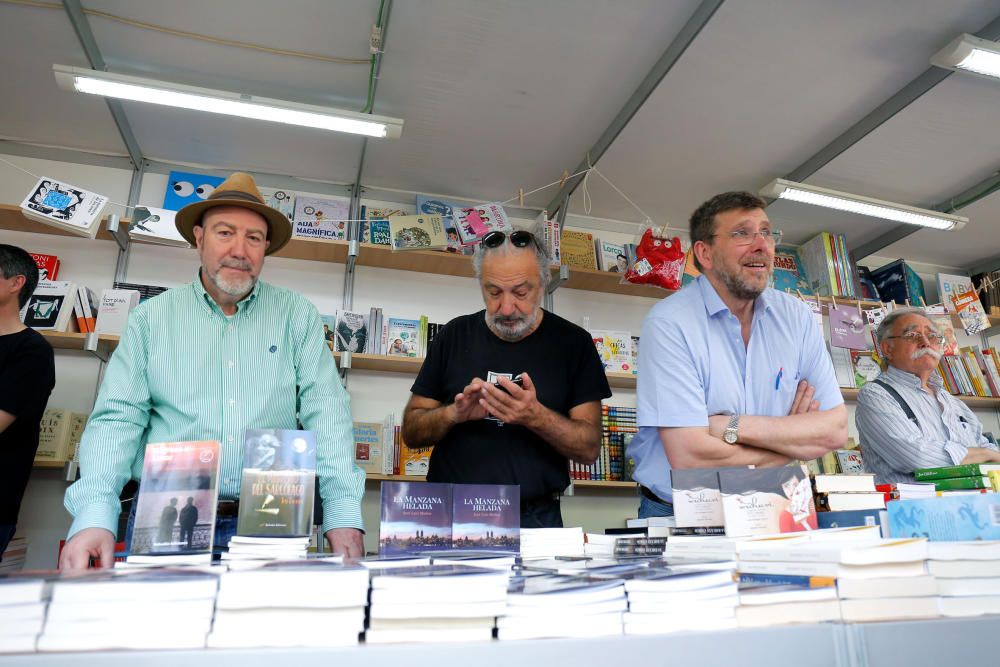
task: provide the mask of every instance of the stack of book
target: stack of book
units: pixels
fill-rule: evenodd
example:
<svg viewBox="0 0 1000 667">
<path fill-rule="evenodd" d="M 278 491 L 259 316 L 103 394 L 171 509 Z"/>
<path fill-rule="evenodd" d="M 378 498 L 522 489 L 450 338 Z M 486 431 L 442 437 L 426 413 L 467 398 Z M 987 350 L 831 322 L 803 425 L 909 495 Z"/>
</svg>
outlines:
<svg viewBox="0 0 1000 667">
<path fill-rule="evenodd" d="M 214 625 L 207 641 L 208 647 L 330 647 L 356 644 L 363 629 L 369 584 L 368 570 L 364 568 L 317 560 L 291 562 L 274 562 L 255 569 L 225 572 L 220 578 Z"/>
<path fill-rule="evenodd" d="M 989 614 L 1000 614 L 1000 541 L 945 541 L 928 543 L 928 569 L 937 578 L 937 593 L 940 597 L 940 611 L 943 616 L 955 617 L 974 616 Z"/>
<path fill-rule="evenodd" d="M 257 561 L 290 560 L 306 558 L 310 537 L 250 537 L 237 535 L 230 539 L 227 551 L 222 554 L 222 561 Z"/>
<path fill-rule="evenodd" d="M 1000 353 L 993 347 L 982 349 L 977 346 L 966 346 L 957 349 L 954 354 L 946 354 L 942 356 L 937 371 L 948 391 L 954 395 L 961 395 L 985 397 L 1000 397 Z"/>
<path fill-rule="evenodd" d="M 508 572 L 461 565 L 431 565 L 417 568 L 394 568 L 371 571 L 371 600 L 369 612 L 369 626 L 364 637 L 367 643 L 486 641 L 492 639 L 496 616 L 503 614 L 507 601 Z"/>
<path fill-rule="evenodd" d="M 931 618 L 938 615 L 937 600 L 937 583 L 934 576 L 927 574 L 902 577 L 844 578 L 837 580 L 837 590 L 845 620 L 870 620 Z"/>
<path fill-rule="evenodd" d="M 624 634 L 658 634 L 672 631 L 725 629 L 735 627 L 735 608 L 737 604 L 737 587 L 734 581 L 734 562 L 693 564 L 682 567 L 668 561 L 667 567 L 659 567 L 654 563 L 644 570 L 623 576 L 630 608 L 624 617 Z"/>
<path fill-rule="evenodd" d="M 218 582 L 218 575 L 194 570 L 157 569 L 126 571 L 104 571 L 73 578 L 59 579 L 52 584 L 51 600 L 44 629 L 38 640 L 38 651 L 66 651 L 132 649 L 191 649 L 204 648 L 207 634 L 211 628 Z"/>
<path fill-rule="evenodd" d="M 628 440 L 638 429 L 635 407 L 618 406 L 602 404 L 602 430 L 601 449 L 597 460 L 594 464 L 586 465 L 570 462 L 570 475 L 572 479 L 621 481 L 625 479 L 624 469 L 625 451 Z"/>
<path fill-rule="evenodd" d="M 0 579 L 0 653 L 16 653 L 31 652 L 35 650 L 36 640 L 43 627 L 45 615 L 47 594 L 46 581 L 42 578 L 4 574 Z"/>
<path fill-rule="evenodd" d="M 584 551 L 586 556 L 591 557 L 598 557 L 609 558 L 614 556 L 617 544 L 619 539 L 627 538 L 646 537 L 645 531 L 641 529 L 628 529 L 628 532 L 617 532 L 624 529 L 617 529 L 613 534 L 585 533 L 585 540 Z"/>
<path fill-rule="evenodd" d="M 854 299 L 860 291 L 856 283 L 856 275 L 848 252 L 845 235 L 839 234 L 832 234 L 824 232 L 801 245 L 798 252 L 808 278 L 810 288 L 814 294 L 825 296 L 841 296 Z"/>
<path fill-rule="evenodd" d="M 753 627 L 829 621 L 838 619 L 840 614 L 835 579 L 825 578 L 821 582 L 812 577 L 813 581 L 798 583 L 762 583 L 741 581 L 739 588 L 739 605 L 735 615 L 740 627 Z"/>
<path fill-rule="evenodd" d="M 520 576 L 511 580 L 506 609 L 497 621 L 497 638 L 503 640 L 561 637 L 597 637 L 622 635 L 623 613 L 629 608 L 622 579 L 585 576 L 548 575 Z"/>
<path fill-rule="evenodd" d="M 15 535 L 9 542 L 0 559 L 0 574 L 5 574 L 19 571 L 23 569 L 26 558 L 28 547 L 28 543 L 25 537 Z"/>
<path fill-rule="evenodd" d="M 569 527 L 567 528 L 526 528 L 520 530 L 520 550 L 522 558 L 526 560 L 540 558 L 568 557 L 585 556 L 583 528 L 579 527 Z"/>
<path fill-rule="evenodd" d="M 879 510 L 885 508 L 885 498 L 884 494 L 875 489 L 874 474 L 868 473 L 844 473 L 840 474 L 822 474 L 814 476 L 814 485 L 818 509 L 832 512 L 866 510 Z"/>
<path fill-rule="evenodd" d="M 980 463 L 918 469 L 914 471 L 914 477 L 916 481 L 933 483 L 937 492 L 965 491 L 974 490 L 993 490 L 990 478 L 990 471 L 1000 471 L 1000 464 Z"/>
</svg>

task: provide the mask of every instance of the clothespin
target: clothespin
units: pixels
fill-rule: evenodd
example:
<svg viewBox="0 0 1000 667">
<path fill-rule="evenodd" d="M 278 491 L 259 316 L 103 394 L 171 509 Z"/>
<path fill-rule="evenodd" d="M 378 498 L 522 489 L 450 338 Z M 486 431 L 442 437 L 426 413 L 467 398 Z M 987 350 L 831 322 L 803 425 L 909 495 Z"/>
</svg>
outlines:
<svg viewBox="0 0 1000 667">
<path fill-rule="evenodd" d="M 524 208 L 524 192 L 523 188 L 519 188 L 518 191 L 518 197 L 519 207 Z"/>
<path fill-rule="evenodd" d="M 835 296 L 831 293 L 831 300 L 833 308 L 835 311 L 837 309 L 837 305 L 835 300 Z"/>
<path fill-rule="evenodd" d="M 861 307 L 861 301 L 859 300 L 857 301 L 856 302 L 857 310 L 859 318 L 863 318 L 862 308 Z"/>
<path fill-rule="evenodd" d="M 906 299 L 904 300 L 906 308 L 907 307 L 911 307 L 911 305 L 909 299 Z"/>
<path fill-rule="evenodd" d="M 569 172 L 566 170 L 564 170 L 561 179 L 559 183 L 559 187 L 562 188 L 565 184 L 569 177 Z"/>
<path fill-rule="evenodd" d="M 918 295 L 919 300 L 922 308 L 926 309 L 928 307 L 927 306 L 923 297 Z"/>
<path fill-rule="evenodd" d="M 801 301 L 805 302 L 805 299 L 803 295 L 799 289 L 796 289 L 796 293 Z"/>
</svg>

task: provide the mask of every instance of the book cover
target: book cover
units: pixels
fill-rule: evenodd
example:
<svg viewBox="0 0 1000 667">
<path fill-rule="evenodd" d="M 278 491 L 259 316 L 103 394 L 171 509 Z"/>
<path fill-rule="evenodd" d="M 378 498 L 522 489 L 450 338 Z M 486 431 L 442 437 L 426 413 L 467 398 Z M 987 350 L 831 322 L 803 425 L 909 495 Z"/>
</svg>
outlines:
<svg viewBox="0 0 1000 667">
<path fill-rule="evenodd" d="M 426 476 L 429 468 L 429 464 L 433 446 L 420 448 L 413 448 L 406 446 L 400 436 L 399 474 L 409 476 Z"/>
<path fill-rule="evenodd" d="M 839 449 L 834 452 L 837 459 L 838 466 L 841 473 L 863 473 L 868 471 L 865 469 L 861 451 L 856 449 Z"/>
<path fill-rule="evenodd" d="M 903 259 L 899 259 L 872 271 L 872 278 L 883 301 L 894 301 L 899 304 L 907 303 L 916 307 L 927 302 L 922 279 Z"/>
<path fill-rule="evenodd" d="M 631 332 L 621 331 L 599 330 L 595 329 L 590 332 L 597 351 L 606 372 L 617 372 L 632 373 L 633 369 L 632 342 Z"/>
<path fill-rule="evenodd" d="M 952 294 L 951 300 L 955 310 L 958 314 L 966 334 L 973 335 L 990 327 L 990 322 L 974 289 L 966 291 Z"/>
<path fill-rule="evenodd" d="M 453 489 L 453 511 L 452 546 L 457 549 L 486 550 L 518 553 L 520 548 L 520 487 L 516 485 L 454 484 Z"/>
<path fill-rule="evenodd" d="M 377 245 L 391 245 L 391 234 L 388 220 L 389 216 L 398 216 L 405 215 L 405 211 L 398 209 L 365 206 L 363 214 L 364 220 L 361 242 Z"/>
<path fill-rule="evenodd" d="M 873 352 L 868 351 L 850 350 L 852 364 L 854 371 L 854 386 L 859 389 L 867 383 L 875 379 L 881 373 L 881 369 L 878 363 L 873 356 Z"/>
<path fill-rule="evenodd" d="M 168 209 L 151 207 L 138 207 L 134 209 L 130 222 L 129 234 L 132 239 L 163 245 L 188 248 L 189 244 L 178 231 L 175 225 L 175 218 L 176 212 Z"/>
<path fill-rule="evenodd" d="M 34 253 L 30 253 L 39 269 L 39 281 L 54 281 L 58 279 L 58 272 L 60 265 L 60 261 L 58 257 L 53 255 Z"/>
<path fill-rule="evenodd" d="M 392 356 L 402 356 L 415 357 L 420 356 L 419 341 L 419 320 L 396 318 L 389 317 L 388 322 L 388 342 L 387 355 Z"/>
<path fill-rule="evenodd" d="M 307 238 L 327 240 L 346 240 L 347 221 L 349 217 L 350 200 L 342 199 L 319 198 L 300 195 L 296 198 L 293 221 L 293 236 Z"/>
<path fill-rule="evenodd" d="M 935 480 L 935 486 L 937 491 L 965 490 L 993 490 L 992 485 L 988 476 L 970 476 L 968 477 L 960 477 Z"/>
<path fill-rule="evenodd" d="M 423 482 L 383 482 L 381 488 L 379 535 L 379 555 L 402 554 L 451 548 L 452 538 L 452 485 Z"/>
<path fill-rule="evenodd" d="M 711 527 L 724 525 L 724 517 L 719 482 L 719 470 L 715 468 L 691 468 L 687 469 L 672 469 L 670 473 L 673 496 L 674 514 L 677 527 Z"/>
<path fill-rule="evenodd" d="M 69 446 L 67 450 L 67 460 L 76 460 L 79 444 L 89 419 L 89 413 L 85 413 L 71 412 L 70 417 Z"/>
<path fill-rule="evenodd" d="M 569 266 L 594 270 L 597 269 L 594 247 L 593 235 L 589 233 L 571 230 L 563 228 L 561 238 L 561 249 L 562 263 Z"/>
<path fill-rule="evenodd" d="M 939 300 L 947 312 L 952 313 L 957 312 L 953 299 L 955 295 L 967 293 L 974 290 L 971 277 L 951 274 L 939 273 L 936 276 L 939 292 Z"/>
<path fill-rule="evenodd" d="M 786 292 L 793 294 L 813 295 L 807 276 L 796 246 L 781 245 L 775 249 L 773 277 L 773 288 L 779 291 Z"/>
<path fill-rule="evenodd" d="M 337 314 L 337 319 L 334 332 L 334 351 L 346 351 L 356 353 L 364 353 L 368 342 L 368 323 L 366 314 L 340 310 Z"/>
<path fill-rule="evenodd" d="M 39 423 L 39 433 L 38 446 L 34 458 L 38 461 L 65 461 L 70 459 L 68 453 L 72 424 L 71 413 L 67 410 L 55 408 L 46 408 Z"/>
<path fill-rule="evenodd" d="M 954 324 L 950 315 L 926 315 L 934 327 L 944 338 L 942 346 L 942 353 L 946 356 L 953 356 L 958 354 L 959 346 L 956 336 Z"/>
<path fill-rule="evenodd" d="M 379 423 L 359 422 L 353 422 L 353 435 L 355 447 L 354 462 L 368 474 L 379 474 L 383 473 L 384 451 L 382 439 L 383 424 Z"/>
<path fill-rule="evenodd" d="M 609 242 L 599 239 L 595 239 L 596 250 L 599 269 L 603 271 L 623 274 L 628 270 L 629 264 L 624 245 Z"/>
<path fill-rule="evenodd" d="M 459 233 L 455 217 L 455 212 L 469 205 L 451 200 L 417 194 L 416 199 L 416 209 L 418 213 L 441 216 L 448 240 L 447 252 L 469 255 L 473 253 L 474 248 L 465 246 Z"/>
<path fill-rule="evenodd" d="M 92 238 L 96 237 L 102 214 L 109 201 L 107 197 L 52 178 L 42 177 L 25 197 L 20 206 L 22 212 L 27 218 L 66 230 L 72 233 Z"/>
<path fill-rule="evenodd" d="M 914 472 L 915 481 L 934 481 L 953 478 L 979 476 L 988 476 L 990 472 L 995 470 L 1000 471 L 1000 464 L 994 463 L 990 464 L 984 463 L 978 463 L 976 464 L 960 464 L 958 465 L 916 469 Z"/>
<path fill-rule="evenodd" d="M 823 232 L 800 246 L 798 252 L 804 267 L 810 288 L 815 295 L 828 296 L 832 295 L 841 296 L 834 274 L 834 262 L 827 241 L 830 234 Z"/>
<path fill-rule="evenodd" d="M 882 510 L 878 509 L 868 509 L 866 510 L 850 510 L 818 512 L 817 517 L 818 527 L 821 529 L 868 526 L 881 526 L 879 515 Z"/>
<path fill-rule="evenodd" d="M 218 477 L 220 461 L 220 444 L 216 441 L 188 441 L 184 442 L 152 443 L 146 445 L 142 476 L 142 484 L 138 493 L 136 515 L 129 555 L 154 555 L 210 553 L 212 549 L 218 496 Z"/>
<path fill-rule="evenodd" d="M 139 291 L 134 290 L 106 289 L 102 291 L 99 309 L 95 324 L 96 333 L 121 334 L 125 329 L 129 314 L 138 304 L 140 299 Z"/>
<path fill-rule="evenodd" d="M 316 471 L 316 436 L 312 431 L 273 429 L 247 429 L 244 440 L 244 451 L 237 534 L 243 536 L 267 536 L 298 537 L 309 536 L 313 517 Z"/>
<path fill-rule="evenodd" d="M 296 196 L 293 191 L 258 186 L 258 190 L 268 206 L 282 213 L 291 221 L 294 219 L 294 215 Z"/>
<path fill-rule="evenodd" d="M 870 347 L 869 342 L 870 340 L 865 331 L 865 321 L 859 308 L 855 305 L 838 304 L 836 307 L 832 305 L 828 308 L 831 345 L 835 347 L 856 350 L 866 350 Z"/>
<path fill-rule="evenodd" d="M 686 285 L 695 280 L 701 273 L 694 264 L 694 253 L 693 248 L 689 248 L 686 253 L 685 264 L 682 276 L 682 286 Z"/>
<path fill-rule="evenodd" d="M 388 218 L 390 228 L 392 247 L 393 251 L 444 249 L 448 247 L 448 240 L 441 216 L 414 215 L 410 216 L 392 216 Z"/>
<path fill-rule="evenodd" d="M 887 510 L 889 530 L 892 537 L 928 537 L 931 541 L 1000 540 L 1000 495 L 993 493 L 974 493 L 966 495 L 953 495 L 921 499 L 898 500 L 887 503 Z"/>
<path fill-rule="evenodd" d="M 467 245 L 474 244 L 491 231 L 503 231 L 508 232 L 513 230 L 505 211 L 500 203 L 492 202 L 469 207 L 461 207 L 454 210 L 453 217 L 456 231 L 462 244 Z"/>
<path fill-rule="evenodd" d="M 223 183 L 225 178 L 192 172 L 171 171 L 168 177 L 162 208 L 177 211 L 188 204 L 207 199 L 214 189 Z"/>
<path fill-rule="evenodd" d="M 331 351 L 335 350 L 336 339 L 337 315 L 320 315 L 323 329 L 322 330 L 324 340 Z"/>
<path fill-rule="evenodd" d="M 20 319 L 26 326 L 39 330 L 66 331 L 73 315 L 77 289 L 73 283 L 68 281 L 45 281 L 39 282 L 34 292 L 20 312 Z"/>
<path fill-rule="evenodd" d="M 720 470 L 718 474 L 727 536 L 738 537 L 809 530 L 818 527 L 810 480 L 803 466 L 794 466 L 771 468 Z"/>
</svg>

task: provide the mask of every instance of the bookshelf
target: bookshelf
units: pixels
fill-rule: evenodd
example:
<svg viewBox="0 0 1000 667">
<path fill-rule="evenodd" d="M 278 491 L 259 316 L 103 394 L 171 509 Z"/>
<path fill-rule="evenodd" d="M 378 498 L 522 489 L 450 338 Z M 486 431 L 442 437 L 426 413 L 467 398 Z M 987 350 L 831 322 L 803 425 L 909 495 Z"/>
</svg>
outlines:
<svg viewBox="0 0 1000 667">
<path fill-rule="evenodd" d="M 54 460 L 50 461 L 39 461 L 37 460 L 33 462 L 33 468 L 40 469 L 62 469 L 69 461 L 58 461 Z"/>
</svg>

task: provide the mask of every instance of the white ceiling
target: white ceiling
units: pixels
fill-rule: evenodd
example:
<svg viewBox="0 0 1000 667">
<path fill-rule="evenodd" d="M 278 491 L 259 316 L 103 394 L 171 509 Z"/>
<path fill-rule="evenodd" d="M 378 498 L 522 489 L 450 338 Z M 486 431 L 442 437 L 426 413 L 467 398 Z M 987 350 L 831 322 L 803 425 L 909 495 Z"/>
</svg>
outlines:
<svg viewBox="0 0 1000 667">
<path fill-rule="evenodd" d="M 374 112 L 406 119 L 401 140 L 369 141 L 362 181 L 366 185 L 502 200 L 557 179 L 578 164 L 698 6 L 697 0 L 505 0 L 425 0 L 410 2 L 394 1 Z M 756 189 L 790 172 L 928 68 L 931 55 L 960 32 L 977 32 L 1000 14 L 996 0 L 728 0 L 718 10 L 596 166 L 658 222 L 684 228 L 689 212 L 710 195 L 728 189 Z M 807 179 L 810 183 L 919 206 L 932 206 L 1000 170 L 1000 83 L 955 73 Z M 88 19 L 105 60 L 113 70 L 303 102 L 361 109 L 366 95 L 368 65 L 318 62 L 160 33 L 93 15 Z M 103 100 L 56 89 L 51 64 L 89 65 L 64 11 L 0 2 L 0 86 L 7 93 L 0 109 L 0 138 L 123 155 L 125 149 Z M 123 107 L 145 157 L 152 159 L 351 183 L 357 174 L 362 139 L 127 102 Z M 365 58 L 378 0 L 289 0 L 271 3 L 230 0 L 84 0 L 84 7 L 176 30 L 335 57 Z M 1000 254 L 994 230 L 1000 230 L 1000 194 L 993 194 L 960 212 L 973 220 L 961 233 L 919 231 L 878 253 L 963 268 Z M 793 243 L 824 229 L 846 233 L 855 248 L 892 228 L 893 224 L 779 201 L 767 210 Z M 592 216 L 632 221 L 642 216 L 597 178 L 591 178 Z M 556 192 L 552 189 L 529 198 L 528 205 L 544 206 Z M 582 211 L 579 190 L 571 210 Z"/>
</svg>

